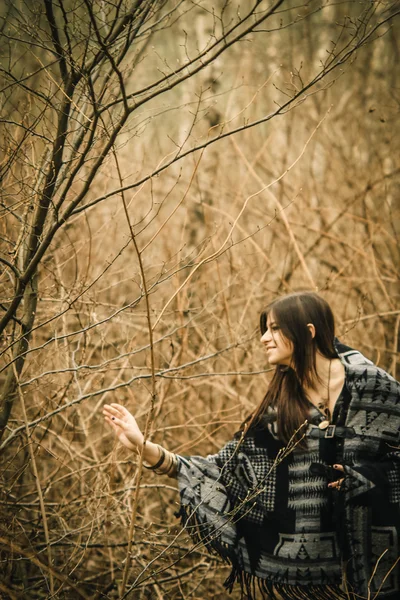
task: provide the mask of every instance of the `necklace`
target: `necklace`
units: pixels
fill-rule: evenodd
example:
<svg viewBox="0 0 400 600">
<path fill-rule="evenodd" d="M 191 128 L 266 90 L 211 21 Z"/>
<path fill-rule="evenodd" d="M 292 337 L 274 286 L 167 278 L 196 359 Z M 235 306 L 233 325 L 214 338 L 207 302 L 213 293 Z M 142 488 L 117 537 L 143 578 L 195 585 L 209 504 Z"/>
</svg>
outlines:
<svg viewBox="0 0 400 600">
<path fill-rule="evenodd" d="M 330 424 L 331 419 L 330 406 L 330 388 L 331 370 L 331 366 L 332 360 L 330 360 L 329 365 L 328 376 L 328 380 L 327 399 L 325 399 L 317 405 L 319 409 L 324 415 L 325 419 L 320 422 L 318 426 L 321 430 L 327 429 Z"/>
</svg>

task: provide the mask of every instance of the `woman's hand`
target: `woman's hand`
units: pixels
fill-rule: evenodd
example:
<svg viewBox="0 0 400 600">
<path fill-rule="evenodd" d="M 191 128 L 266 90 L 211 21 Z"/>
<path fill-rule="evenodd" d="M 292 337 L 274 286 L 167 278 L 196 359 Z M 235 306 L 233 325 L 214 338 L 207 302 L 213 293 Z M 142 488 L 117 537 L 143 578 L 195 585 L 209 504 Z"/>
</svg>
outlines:
<svg viewBox="0 0 400 600">
<path fill-rule="evenodd" d="M 335 489 L 339 491 L 344 480 L 344 477 L 328 484 L 328 487 Z M 332 466 L 334 467 L 333 468 L 339 471 L 344 473 L 344 467 L 341 465 L 336 464 Z"/>
<path fill-rule="evenodd" d="M 130 449 L 135 450 L 143 446 L 143 435 L 138 426 L 136 420 L 130 412 L 124 406 L 114 403 L 110 405 L 104 405 L 103 412 L 105 419 L 113 428 L 121 443 Z"/>
</svg>

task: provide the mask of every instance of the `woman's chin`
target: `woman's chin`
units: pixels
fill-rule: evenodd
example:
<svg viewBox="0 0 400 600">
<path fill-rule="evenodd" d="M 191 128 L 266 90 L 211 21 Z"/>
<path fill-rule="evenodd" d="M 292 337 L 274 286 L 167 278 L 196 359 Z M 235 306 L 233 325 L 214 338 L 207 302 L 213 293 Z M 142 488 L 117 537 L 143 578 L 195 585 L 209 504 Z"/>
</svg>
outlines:
<svg viewBox="0 0 400 600">
<path fill-rule="evenodd" d="M 270 356 L 267 356 L 267 360 L 270 366 L 276 367 L 279 366 L 289 366 L 290 362 L 284 359 L 280 359 L 279 357 Z"/>
<path fill-rule="evenodd" d="M 269 365 L 273 366 L 277 366 L 279 364 L 279 360 L 278 362 L 277 359 L 272 356 L 271 357 L 267 356 L 267 360 L 269 364 Z"/>
</svg>

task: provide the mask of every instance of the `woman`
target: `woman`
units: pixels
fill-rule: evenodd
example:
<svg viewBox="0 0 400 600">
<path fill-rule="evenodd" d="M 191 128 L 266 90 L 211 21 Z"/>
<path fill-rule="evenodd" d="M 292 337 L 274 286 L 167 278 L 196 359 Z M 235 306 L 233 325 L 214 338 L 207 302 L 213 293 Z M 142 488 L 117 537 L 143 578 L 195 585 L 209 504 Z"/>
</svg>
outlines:
<svg viewBox="0 0 400 600">
<path fill-rule="evenodd" d="M 400 385 L 388 374 L 360 354 L 335 339 L 333 315 L 329 305 L 316 293 L 296 293 L 275 300 L 261 316 L 261 332 L 269 363 L 276 368 L 265 398 L 236 435 L 218 454 L 206 457 L 179 457 L 150 442 L 145 443 L 144 459 L 156 472 L 178 477 L 181 499 L 181 518 L 194 534 L 233 566 L 225 585 L 229 591 L 237 581 L 247 598 L 319 599 L 348 598 L 381 598 L 385 600 L 399 600 L 400 474 Z M 143 437 L 133 416 L 121 405 L 104 406 L 105 418 L 113 427 L 121 442 L 134 450 L 143 446 Z"/>
</svg>

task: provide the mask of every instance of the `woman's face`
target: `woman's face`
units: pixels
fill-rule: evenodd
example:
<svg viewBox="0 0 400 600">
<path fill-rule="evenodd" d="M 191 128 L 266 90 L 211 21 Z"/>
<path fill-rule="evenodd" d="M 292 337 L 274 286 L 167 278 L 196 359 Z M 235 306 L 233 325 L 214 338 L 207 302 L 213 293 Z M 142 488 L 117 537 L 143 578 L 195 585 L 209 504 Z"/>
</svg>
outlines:
<svg viewBox="0 0 400 600">
<path fill-rule="evenodd" d="M 291 365 L 293 350 L 293 343 L 283 335 L 279 327 L 275 321 L 273 313 L 270 312 L 267 321 L 267 329 L 261 338 L 261 343 L 265 346 L 267 354 L 268 362 L 272 365 Z"/>
</svg>

